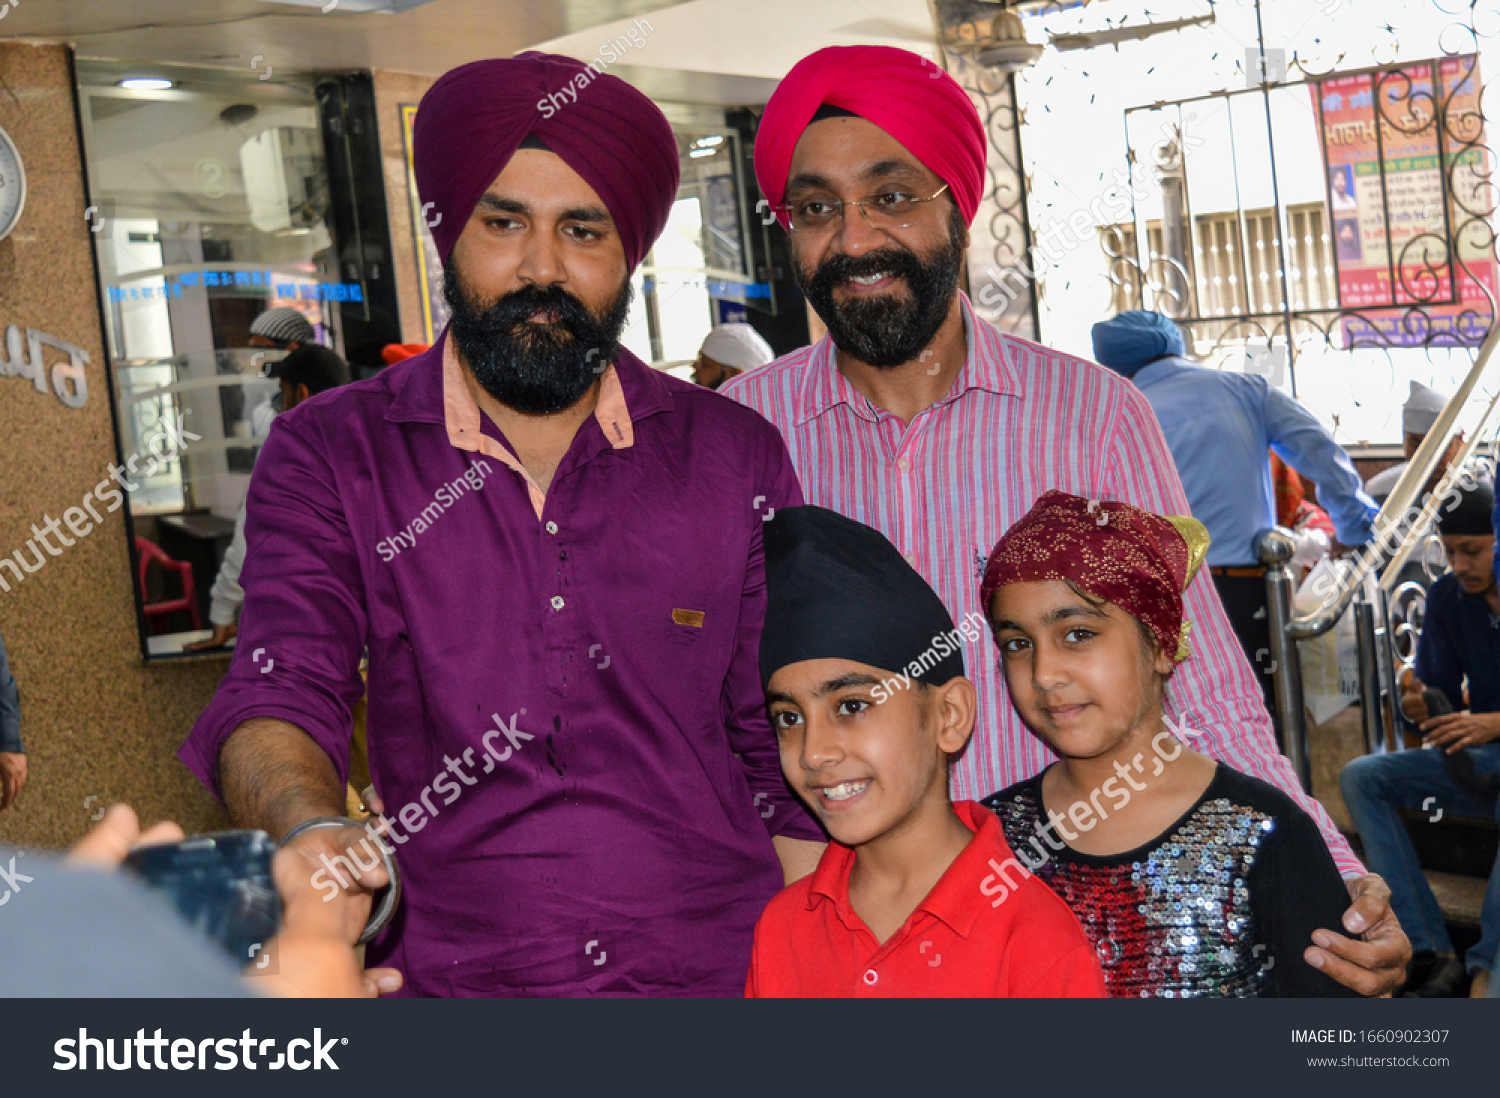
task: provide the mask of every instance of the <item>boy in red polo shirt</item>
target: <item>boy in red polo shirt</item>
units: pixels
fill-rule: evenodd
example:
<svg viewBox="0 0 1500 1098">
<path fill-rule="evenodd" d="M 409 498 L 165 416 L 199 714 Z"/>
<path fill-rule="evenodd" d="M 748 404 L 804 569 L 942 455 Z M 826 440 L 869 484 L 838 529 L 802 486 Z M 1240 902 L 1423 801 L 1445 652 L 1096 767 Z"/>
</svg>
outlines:
<svg viewBox="0 0 1500 1098">
<path fill-rule="evenodd" d="M 881 533 L 824 508 L 802 507 L 780 510 L 764 528 L 768 609 L 761 644 L 761 667 L 786 779 L 812 808 L 833 838 L 812 875 L 792 884 L 771 901 L 756 926 L 747 997 L 1104 997 L 1105 988 L 1096 953 L 1068 907 L 1014 858 L 994 815 L 972 802 L 949 802 L 948 763 L 967 743 L 975 718 L 975 688 L 964 675 L 959 639 L 982 640 L 977 622 L 957 628 L 938 597 Z"/>
</svg>

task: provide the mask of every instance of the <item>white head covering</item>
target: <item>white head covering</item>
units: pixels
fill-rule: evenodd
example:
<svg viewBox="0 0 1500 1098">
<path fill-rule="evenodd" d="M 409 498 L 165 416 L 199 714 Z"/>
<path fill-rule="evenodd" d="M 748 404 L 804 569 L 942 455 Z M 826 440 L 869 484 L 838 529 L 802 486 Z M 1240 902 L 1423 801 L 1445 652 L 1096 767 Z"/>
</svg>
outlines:
<svg viewBox="0 0 1500 1098">
<path fill-rule="evenodd" d="M 723 365 L 744 371 L 769 363 L 775 356 L 771 348 L 759 334 L 747 323 L 730 323 L 716 326 L 701 345 L 700 353 Z"/>
<path fill-rule="evenodd" d="M 296 342 L 303 345 L 316 343 L 316 335 L 311 324 L 299 310 L 289 306 L 280 306 L 265 310 L 256 317 L 248 329 L 251 335 L 259 335 L 282 342 Z"/>
<path fill-rule="evenodd" d="M 1410 384 L 1410 394 L 1403 408 L 1402 424 L 1404 433 L 1414 435 L 1425 435 L 1430 431 L 1447 403 L 1447 397 L 1431 388 L 1414 380 Z"/>
</svg>

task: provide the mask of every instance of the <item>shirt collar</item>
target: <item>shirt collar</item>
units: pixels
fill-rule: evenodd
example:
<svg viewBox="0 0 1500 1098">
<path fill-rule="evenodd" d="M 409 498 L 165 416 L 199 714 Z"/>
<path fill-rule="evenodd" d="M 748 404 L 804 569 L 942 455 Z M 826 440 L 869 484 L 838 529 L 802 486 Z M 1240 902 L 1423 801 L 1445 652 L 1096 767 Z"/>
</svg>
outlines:
<svg viewBox="0 0 1500 1098">
<path fill-rule="evenodd" d="M 1004 839 L 995 813 L 972 801 L 957 801 L 953 807 L 961 822 L 975 834 L 916 909 L 933 915 L 962 937 L 967 937 L 989 902 L 978 884 L 990 872 L 989 863 L 992 859 L 1003 865 L 1012 855 Z M 832 841 L 827 847 L 810 880 L 808 910 L 825 901 L 833 903 L 838 914 L 847 923 L 853 915 L 849 900 L 849 879 L 857 856 L 854 849 Z"/>
<path fill-rule="evenodd" d="M 1133 380 L 1148 372 L 1163 373 L 1193 368 L 1194 364 L 1180 356 L 1163 356 L 1143 366 L 1131 377 L 1126 380 Z M 1118 376 L 1126 376 L 1122 374 Z"/>
<path fill-rule="evenodd" d="M 481 411 L 464 377 L 464 369 L 451 342 L 444 340 L 442 360 L 444 419 L 450 444 L 461 450 L 474 451 L 481 449 Z M 633 426 L 616 369 L 612 363 L 603 374 L 594 416 L 609 444 L 616 449 L 630 448 L 634 441 Z"/>
<path fill-rule="evenodd" d="M 967 348 L 966 359 L 949 392 L 937 405 L 951 403 L 975 388 L 1002 395 L 1024 396 L 1023 385 L 1013 362 L 1014 348 L 1008 345 L 1011 339 L 975 315 L 967 295 L 960 292 L 961 311 Z M 846 404 L 863 418 L 874 421 L 877 412 L 869 401 L 859 393 L 838 368 L 836 352 L 831 336 L 825 335 L 814 347 L 805 373 L 795 425 L 799 427 L 841 403 Z"/>
<path fill-rule="evenodd" d="M 463 367 L 445 331 L 430 350 L 390 370 L 406 367 L 408 375 L 384 417 L 393 422 L 423 422 L 445 425 L 450 442 L 459 449 L 478 450 L 481 430 L 481 412 L 462 375 Z M 674 407 L 673 398 L 661 375 L 622 347 L 604 374 L 594 416 L 606 440 L 615 449 L 631 448 L 634 442 L 634 424 L 648 416 Z"/>
</svg>

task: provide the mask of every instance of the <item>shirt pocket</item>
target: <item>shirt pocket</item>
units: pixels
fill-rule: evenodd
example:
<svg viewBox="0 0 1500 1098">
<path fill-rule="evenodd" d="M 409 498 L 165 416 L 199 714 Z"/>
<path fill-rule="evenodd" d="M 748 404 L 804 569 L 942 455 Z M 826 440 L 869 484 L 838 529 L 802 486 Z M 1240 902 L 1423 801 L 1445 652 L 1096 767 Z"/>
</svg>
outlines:
<svg viewBox="0 0 1500 1098">
<path fill-rule="evenodd" d="M 708 611 L 690 606 L 675 606 L 668 609 L 664 627 L 666 644 L 675 649 L 693 648 L 703 643 L 702 639 L 708 625 Z"/>
</svg>

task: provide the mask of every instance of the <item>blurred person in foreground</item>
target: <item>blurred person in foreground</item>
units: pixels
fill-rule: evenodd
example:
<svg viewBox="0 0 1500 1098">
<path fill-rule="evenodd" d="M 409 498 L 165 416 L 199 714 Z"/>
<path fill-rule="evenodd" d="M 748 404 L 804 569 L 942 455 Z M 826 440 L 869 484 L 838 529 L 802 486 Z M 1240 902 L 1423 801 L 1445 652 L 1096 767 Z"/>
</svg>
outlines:
<svg viewBox="0 0 1500 1098">
<path fill-rule="evenodd" d="M 134 847 L 183 841 L 184 833 L 177 824 L 164 820 L 143 831 L 133 809 L 116 803 L 62 861 L 43 852 L 0 848 L 0 854 L 13 869 L 24 852 L 23 873 L 12 873 L 15 891 L 6 890 L 6 911 L 0 919 L 0 995 L 11 997 L 103 997 L 244 998 L 259 994 L 280 997 L 372 997 L 400 989 L 402 976 L 394 969 L 362 970 L 357 955 L 344 936 L 341 912 L 321 901 L 294 853 L 278 852 L 271 868 L 283 902 L 282 928 L 259 955 L 257 965 L 240 968 L 220 946 L 202 936 L 177 913 L 170 901 L 118 867 Z"/>
<path fill-rule="evenodd" d="M 1201 566 L 1210 538 L 1196 518 L 1154 515 L 1128 505 L 1050 492 L 993 547 L 981 588 L 1012 701 L 1030 729 L 1061 756 L 1040 775 L 986 798 L 1025 866 L 1064 897 L 1098 950 L 1112 997 L 1336 997 L 1356 994 L 1320 972 L 1313 936 L 1321 926 L 1336 924 L 1348 901 L 1347 891 L 1314 822 L 1286 793 L 1195 751 L 1196 732 L 1166 719 L 1162 705 L 1166 683 L 1191 650 L 1181 591 Z"/>
<path fill-rule="evenodd" d="M 434 204 L 451 321 L 434 347 L 368 379 L 317 396 L 278 418 L 250 484 L 244 618 L 233 664 L 180 756 L 226 803 L 234 821 L 282 836 L 301 822 L 342 814 L 360 655 L 368 648 L 367 752 L 385 833 L 403 870 L 403 901 L 391 927 L 366 947 L 372 962 L 398 965 L 411 995 L 740 995 L 756 917 L 775 891 L 812 867 L 823 833 L 784 787 L 755 661 L 764 607 L 762 532 L 766 511 L 802 502 L 786 449 L 772 427 L 744 408 L 650 368 L 618 344 L 632 294 L 629 279 L 664 227 L 678 190 L 677 140 L 661 111 L 624 81 L 562 56 L 526 53 L 464 65 L 442 76 L 421 100 L 413 140 L 419 192 Z M 362 829 L 353 825 L 301 832 L 291 843 L 356 938 L 386 877 Z"/>
<path fill-rule="evenodd" d="M 1258 558 L 1257 537 L 1277 523 L 1277 503 L 1266 453 L 1269 448 L 1318 486 L 1318 495 L 1343 546 L 1357 546 L 1371 539 L 1377 506 L 1364 492 L 1351 460 L 1315 415 L 1259 375 L 1209 369 L 1186 359 L 1183 335 L 1175 322 L 1157 311 L 1127 311 L 1092 327 L 1095 358 L 1132 382 L 1150 403 L 1177 468 L 1193 516 L 1205 524 L 1212 539 L 1207 569 L 1248 659 L 1255 666 L 1268 712 L 1276 709 L 1264 564 Z"/>
<path fill-rule="evenodd" d="M 270 365 L 265 376 L 278 379 L 280 390 L 277 406 L 279 412 L 288 411 L 316 394 L 350 382 L 350 372 L 347 363 L 336 353 L 317 344 L 297 347 L 283 359 Z M 246 507 L 242 504 L 237 515 L 233 536 L 210 591 L 210 621 L 212 637 L 182 646 L 185 652 L 197 652 L 223 647 L 238 631 L 237 621 L 245 596 L 238 577 L 243 569 L 246 547 L 245 533 Z"/>
<path fill-rule="evenodd" d="M 745 372 L 767 364 L 775 358 L 774 353 L 762 337 L 748 323 L 729 323 L 716 326 L 706 338 L 693 365 L 693 380 L 697 385 L 717 390 L 724 382 Z"/>
<path fill-rule="evenodd" d="M 958 627 L 933 591 L 879 532 L 822 507 L 780 510 L 766 528 L 768 611 L 760 647 L 760 666 L 786 781 L 809 803 L 832 837 L 815 871 L 778 894 L 759 918 L 747 997 L 1102 997 L 1105 991 L 1096 952 L 1064 902 L 1016 864 L 995 816 L 974 802 L 950 802 L 948 770 L 972 732 L 977 700 L 956 640 L 979 631 L 978 621 Z M 997 883 L 1008 864 L 1020 872 Z"/>
<path fill-rule="evenodd" d="M 1339 784 L 1371 865 L 1390 883 L 1393 906 L 1413 943 L 1414 953 L 1405 992 L 1410 997 L 1450 997 L 1460 994 L 1467 971 L 1474 997 L 1483 997 L 1500 951 L 1500 859 L 1491 870 L 1481 910 L 1481 938 L 1460 962 L 1448 934 L 1446 923 L 1398 810 L 1442 808 L 1446 817 L 1500 818 L 1496 794 L 1500 789 L 1500 594 L 1494 568 L 1493 487 L 1481 481 L 1473 490 L 1462 491 L 1456 506 L 1438 513 L 1438 529 L 1450 568 L 1427 592 L 1424 618 L 1413 671 L 1403 681 L 1402 709 L 1422 732 L 1423 747 L 1358 757 L 1343 767 Z M 1442 716 L 1429 711 L 1430 691 L 1438 691 L 1449 711 Z"/>
<path fill-rule="evenodd" d="M 786 441 L 808 500 L 881 530 L 940 596 L 956 621 L 980 613 L 977 577 L 988 550 L 1050 488 L 1092 498 L 1115 498 L 1161 513 L 1187 513 L 1188 504 L 1150 404 L 1129 382 L 1091 363 L 1003 333 L 976 314 L 959 287 L 972 222 L 987 180 L 985 131 L 970 97 L 952 77 L 914 53 L 889 47 L 858 46 L 821 49 L 798 63 L 769 100 L 755 142 L 756 177 L 788 237 L 794 275 L 829 333 L 825 339 L 726 383 L 721 391 L 771 419 Z M 1279 750 L 1261 692 L 1209 579 L 1199 576 L 1185 594 L 1197 628 L 1195 654 L 1176 674 L 1167 701 L 1172 713 L 1204 731 L 1205 750 L 1242 771 L 1277 784 L 1314 817 L 1343 873 L 1354 878 L 1364 870 L 1323 808 L 1303 791 Z M 1378 879 L 1366 876 L 1350 883 L 1354 901 L 1342 924 L 1351 937 L 1327 931 L 1327 971 L 1367 993 L 1380 994 L 1399 982 L 1408 949 Z M 951 770 L 954 799 L 974 799 L 1040 772 L 1054 757 L 1007 705 L 981 706 L 972 742 Z M 982 637 L 968 662 L 980 697 L 1002 697 L 1004 688 Z"/>
<path fill-rule="evenodd" d="M 11 671 L 3 637 L 0 637 L 0 813 L 14 805 L 27 781 L 28 768 L 24 745 L 20 733 L 21 716 L 18 685 Z"/>
</svg>

